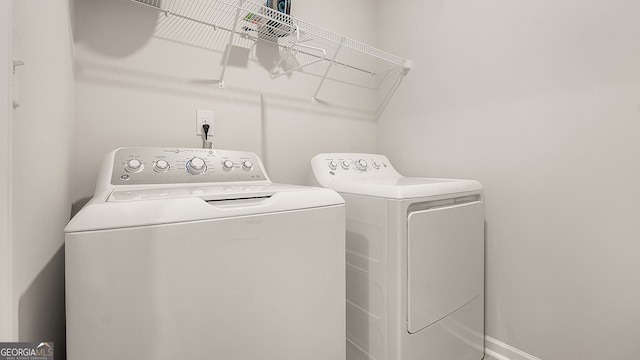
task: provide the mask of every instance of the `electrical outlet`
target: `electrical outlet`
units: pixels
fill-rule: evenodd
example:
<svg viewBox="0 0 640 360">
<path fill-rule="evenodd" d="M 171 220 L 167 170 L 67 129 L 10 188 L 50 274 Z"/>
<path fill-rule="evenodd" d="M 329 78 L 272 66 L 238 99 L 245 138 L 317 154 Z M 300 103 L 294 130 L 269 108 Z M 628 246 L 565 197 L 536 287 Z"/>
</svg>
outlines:
<svg viewBox="0 0 640 360">
<path fill-rule="evenodd" d="M 196 129 L 196 135 L 203 135 L 203 125 L 207 124 L 210 126 L 208 134 L 209 136 L 213 136 L 214 124 L 214 115 L 213 111 L 203 110 L 197 110 Z"/>
</svg>

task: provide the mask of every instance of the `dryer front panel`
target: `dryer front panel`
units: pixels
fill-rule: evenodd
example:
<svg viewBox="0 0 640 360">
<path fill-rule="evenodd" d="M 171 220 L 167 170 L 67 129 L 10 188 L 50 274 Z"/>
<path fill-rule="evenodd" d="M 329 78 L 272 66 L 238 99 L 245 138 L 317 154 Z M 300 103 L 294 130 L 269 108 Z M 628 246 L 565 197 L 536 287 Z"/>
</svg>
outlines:
<svg viewBox="0 0 640 360">
<path fill-rule="evenodd" d="M 450 202 L 444 201 L 412 205 L 407 217 L 408 235 L 408 305 L 407 324 L 409 333 L 417 333 L 453 313 L 482 294 L 483 284 L 484 242 L 484 205 L 480 200 L 462 203 L 451 200 Z"/>
</svg>

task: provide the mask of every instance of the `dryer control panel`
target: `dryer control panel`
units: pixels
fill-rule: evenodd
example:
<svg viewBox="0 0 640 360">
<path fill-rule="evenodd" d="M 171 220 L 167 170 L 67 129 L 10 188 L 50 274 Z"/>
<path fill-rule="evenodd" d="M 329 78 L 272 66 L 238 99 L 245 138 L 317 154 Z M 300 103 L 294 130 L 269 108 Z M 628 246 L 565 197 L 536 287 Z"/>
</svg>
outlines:
<svg viewBox="0 0 640 360">
<path fill-rule="evenodd" d="M 190 148 L 119 148 L 113 154 L 113 162 L 111 170 L 111 185 L 120 185 L 162 184 L 193 183 L 261 181 L 269 181 L 261 161 L 257 155 L 251 152 L 225 150 Z"/>
<path fill-rule="evenodd" d="M 465 192 L 470 191 L 482 191 L 482 185 L 476 181 L 470 180 L 411 177 L 406 177 L 397 172 L 385 156 L 377 154 L 347 153 L 323 153 L 315 156 L 311 161 L 313 176 L 310 182 L 315 185 L 329 188 L 341 193 L 347 193 L 398 199 L 430 196 L 440 194 Z"/>
<path fill-rule="evenodd" d="M 352 179 L 370 179 L 399 177 L 401 176 L 392 166 L 389 161 L 385 156 L 376 154 L 350 153 L 325 153 L 318 155 L 312 159 L 312 169 L 316 177 L 322 178 L 347 180 Z"/>
</svg>

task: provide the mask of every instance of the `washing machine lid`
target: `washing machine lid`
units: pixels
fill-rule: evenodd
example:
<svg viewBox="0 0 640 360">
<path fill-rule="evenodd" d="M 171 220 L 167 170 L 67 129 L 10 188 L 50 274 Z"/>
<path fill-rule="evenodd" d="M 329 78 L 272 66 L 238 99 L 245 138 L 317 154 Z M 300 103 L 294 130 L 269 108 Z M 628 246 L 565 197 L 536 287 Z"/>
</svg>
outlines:
<svg viewBox="0 0 640 360">
<path fill-rule="evenodd" d="M 102 199 L 95 197 L 71 220 L 65 229 L 66 233 L 125 228 L 217 219 L 242 216 L 261 215 L 280 212 L 308 210 L 330 206 L 344 206 L 344 200 L 333 190 L 320 188 L 290 185 L 274 184 L 253 187 L 237 185 L 215 186 L 207 186 L 203 185 L 199 186 L 114 191 Z"/>
<path fill-rule="evenodd" d="M 299 191 L 308 190 L 307 187 L 294 185 L 266 183 L 262 184 L 250 183 L 226 183 L 222 184 L 210 183 L 198 183 L 180 186 L 167 186 L 119 188 L 111 192 L 106 198 L 106 202 L 126 202 L 150 200 L 173 199 L 192 197 L 196 196 L 206 201 L 226 201 L 247 199 L 269 197 L 278 192 L 289 191 Z"/>
<path fill-rule="evenodd" d="M 327 154 L 320 154 L 312 159 L 312 169 L 318 185 L 343 193 L 355 194 L 397 199 L 406 199 L 448 194 L 479 191 L 483 189 L 482 185 L 477 181 L 473 180 L 407 177 L 403 176 L 396 171 L 385 156 L 374 154 L 348 153 L 331 153 Z"/>
</svg>

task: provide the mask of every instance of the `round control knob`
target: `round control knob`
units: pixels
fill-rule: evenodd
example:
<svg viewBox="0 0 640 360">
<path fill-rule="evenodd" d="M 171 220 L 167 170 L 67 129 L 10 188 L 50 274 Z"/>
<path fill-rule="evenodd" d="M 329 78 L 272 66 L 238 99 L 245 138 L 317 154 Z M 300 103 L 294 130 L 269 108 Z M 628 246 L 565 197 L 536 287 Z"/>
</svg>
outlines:
<svg viewBox="0 0 640 360">
<path fill-rule="evenodd" d="M 136 159 L 131 159 L 126 163 L 125 167 L 125 171 L 129 172 L 130 173 L 135 173 L 139 172 L 143 169 L 143 165 L 142 162 Z"/>
<path fill-rule="evenodd" d="M 367 162 L 363 159 L 359 159 L 359 160 L 355 162 L 356 168 L 361 171 L 366 171 L 366 170 L 368 166 Z"/>
<path fill-rule="evenodd" d="M 348 170 L 350 166 L 349 162 L 345 160 L 342 160 L 340 163 L 340 164 L 343 169 Z"/>
<path fill-rule="evenodd" d="M 234 170 L 233 169 L 233 162 L 229 160 L 225 160 L 222 164 L 222 166 L 223 170 L 228 171 Z"/>
<path fill-rule="evenodd" d="M 155 162 L 153 169 L 156 172 L 160 173 L 168 171 L 170 167 L 169 163 L 165 160 L 159 160 Z"/>
<path fill-rule="evenodd" d="M 375 169 L 379 169 L 380 167 L 380 163 L 377 161 L 373 161 L 372 165 Z"/>
<path fill-rule="evenodd" d="M 248 160 L 245 160 L 242 164 L 242 168 L 247 171 L 248 171 L 252 170 L 253 166 L 253 165 L 252 161 Z"/>
<path fill-rule="evenodd" d="M 203 173 L 206 169 L 206 164 L 204 160 L 198 157 L 195 157 L 188 161 L 186 166 L 189 173 L 195 175 Z"/>
<path fill-rule="evenodd" d="M 330 160 L 332 161 L 329 161 L 328 165 L 331 170 L 336 170 L 338 165 L 338 163 L 334 160 Z"/>
</svg>

